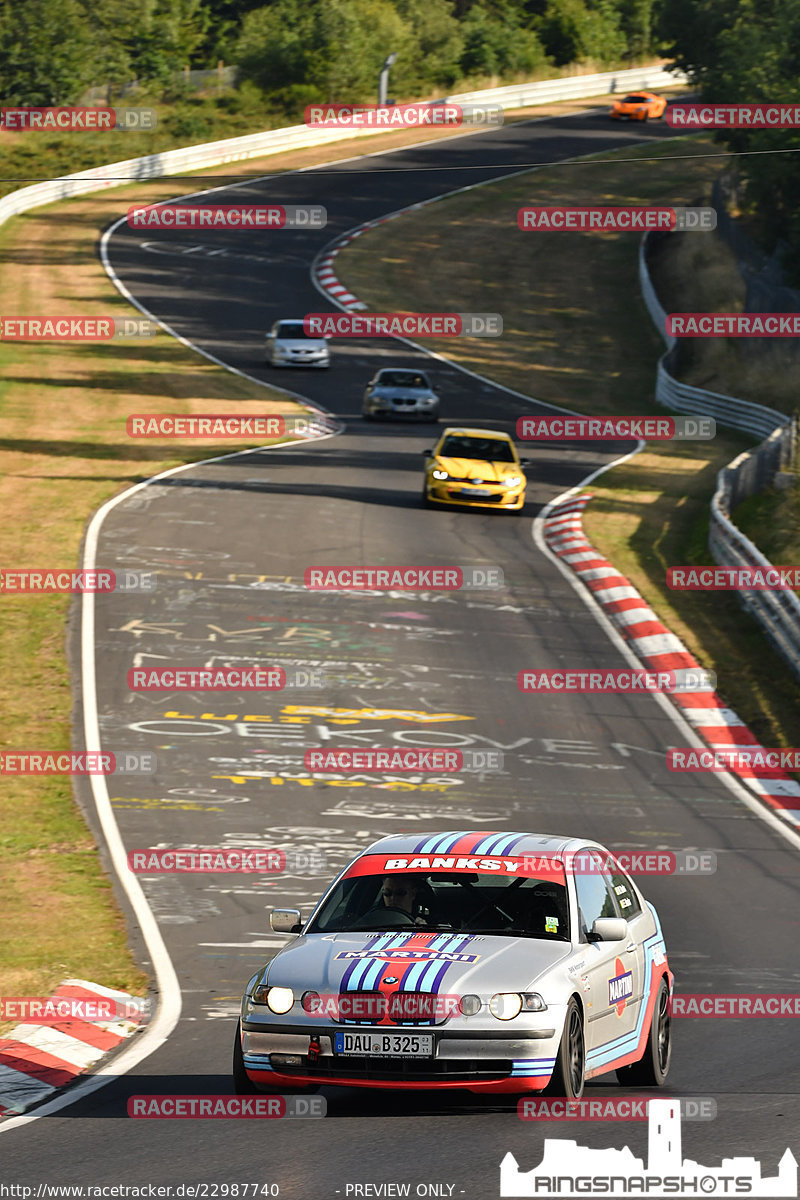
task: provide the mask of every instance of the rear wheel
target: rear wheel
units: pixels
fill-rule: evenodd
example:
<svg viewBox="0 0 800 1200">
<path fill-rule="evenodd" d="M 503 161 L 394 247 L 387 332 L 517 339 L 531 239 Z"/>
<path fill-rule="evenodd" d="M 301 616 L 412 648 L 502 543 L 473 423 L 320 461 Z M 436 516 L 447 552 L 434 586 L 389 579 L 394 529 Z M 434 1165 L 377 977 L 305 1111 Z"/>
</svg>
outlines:
<svg viewBox="0 0 800 1200">
<path fill-rule="evenodd" d="M 625 1086 L 663 1086 L 669 1071 L 671 1056 L 671 1018 L 669 1010 L 669 989 L 666 979 L 662 978 L 656 998 L 648 1039 L 644 1055 L 640 1061 L 616 1070 L 617 1080 Z"/>
<path fill-rule="evenodd" d="M 582 1013 L 575 998 L 571 997 L 567 1007 L 562 1037 L 556 1058 L 555 1068 L 550 1082 L 545 1090 L 545 1094 L 579 1100 L 583 1093 L 585 1080 L 585 1044 Z"/>
</svg>

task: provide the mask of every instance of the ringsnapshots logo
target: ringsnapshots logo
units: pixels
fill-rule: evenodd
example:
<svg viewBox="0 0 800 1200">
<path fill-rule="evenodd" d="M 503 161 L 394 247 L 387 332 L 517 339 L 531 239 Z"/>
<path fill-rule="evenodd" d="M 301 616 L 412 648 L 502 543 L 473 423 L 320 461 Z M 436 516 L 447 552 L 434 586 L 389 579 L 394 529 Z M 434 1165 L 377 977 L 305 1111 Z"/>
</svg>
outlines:
<svg viewBox="0 0 800 1200">
<path fill-rule="evenodd" d="M 674 231 L 713 231 L 716 227 L 718 217 L 713 207 L 626 206 L 617 207 L 601 206 L 576 207 L 563 206 L 526 206 L 519 209 L 517 215 L 518 228 L 523 231 L 624 232 L 644 233 L 651 230 Z"/>
<path fill-rule="evenodd" d="M 710 440 L 716 436 L 716 423 L 713 418 L 702 416 L 672 417 L 634 417 L 624 416 L 590 417 L 529 416 L 517 419 L 516 431 L 518 440 L 564 441 L 585 440 L 615 441 L 635 439 L 658 440 Z"/>
<path fill-rule="evenodd" d="M 335 427 L 332 421 L 324 417 L 290 414 L 186 414 L 150 413 L 146 414 L 131 414 L 126 420 L 126 433 L 129 438 L 158 439 L 226 440 L 231 439 L 248 440 L 285 437 L 312 438 L 330 433 Z"/>
<path fill-rule="evenodd" d="M 503 569 L 498 566 L 407 566 L 403 565 L 369 566 L 315 566 L 306 568 L 304 575 L 304 586 L 310 590 L 335 591 L 417 591 L 491 590 L 503 587 L 504 581 Z"/>
<path fill-rule="evenodd" d="M 380 748 L 361 749 L 343 748 L 309 749 L 305 751 L 304 766 L 310 770 L 324 772 L 373 772 L 377 771 L 406 772 L 467 772 L 502 771 L 504 758 L 502 751 L 480 751 L 438 747 L 434 748 Z"/>
<path fill-rule="evenodd" d="M 59 594 L 103 594 L 117 592 L 153 592 L 157 585 L 157 575 L 152 571 L 116 571 L 97 568 L 83 570 L 52 568 L 0 568 L 0 594 L 12 595 L 48 593 Z"/>
<path fill-rule="evenodd" d="M 327 1110 L 326 1100 L 323 1096 L 279 1095 L 264 1094 L 251 1096 L 240 1095 L 201 1094 L 197 1095 L 136 1095 L 128 1098 L 127 1113 L 130 1118 L 151 1119 L 288 1119 L 325 1117 Z"/>
<path fill-rule="evenodd" d="M 779 338 L 792 338 L 800 336 L 800 313 L 793 312 L 785 313 L 710 313 L 685 312 L 667 314 L 665 321 L 666 335 L 673 337 L 709 338 L 722 337 L 754 338 L 758 337 Z"/>
<path fill-rule="evenodd" d="M 396 336 L 414 338 L 467 337 L 500 337 L 503 332 L 503 317 L 496 313 L 309 313 L 303 319 L 304 331 L 307 337 L 325 338 L 342 337 L 363 338 L 372 337 L 379 338 Z"/>
<path fill-rule="evenodd" d="M 105 751 L 68 752 L 36 749 L 32 750 L 12 750 L 0 751 L 0 776 L 65 775 L 83 776 L 104 775 L 151 775 L 155 773 L 158 765 L 156 755 L 150 751 L 135 751 L 117 750 L 113 752 Z"/>
<path fill-rule="evenodd" d="M 730 566 L 724 565 L 706 566 L 677 566 L 668 568 L 666 575 L 667 586 L 672 590 L 715 591 L 779 591 L 800 589 L 800 565 L 761 566 L 757 565 Z"/>
<path fill-rule="evenodd" d="M 158 327 L 155 321 L 143 318 L 104 316 L 100 317 L 22 316 L 0 316 L 0 341 L 90 342 L 107 341 L 129 338 L 151 338 L 157 333 Z"/>
<path fill-rule="evenodd" d="M 189 874 L 221 874 L 319 873 L 327 868 L 326 855 L 320 851 L 291 850 L 257 847 L 192 847 L 171 848 L 156 847 L 131 849 L 128 853 L 127 862 L 130 872 L 147 875 L 168 873 Z"/>
<path fill-rule="evenodd" d="M 744 128 L 759 130 L 774 129 L 800 128 L 800 104 L 750 103 L 689 103 L 677 102 L 668 106 L 665 113 L 666 123 L 675 128 L 695 130 L 709 128 L 717 129 Z"/>
<path fill-rule="evenodd" d="M 219 228 L 239 230 L 323 229 L 327 223 L 327 210 L 321 205 L 254 205 L 250 204 L 228 205 L 184 205 L 160 204 L 130 206 L 127 213 L 127 225 L 134 229 L 204 229 Z"/>
<path fill-rule="evenodd" d="M 682 1155 L 681 1103 L 679 1099 L 651 1099 L 648 1111 L 648 1161 L 634 1157 L 629 1148 L 615 1149 L 580 1146 L 573 1140 L 544 1138 L 540 1165 L 522 1172 L 514 1155 L 508 1151 L 500 1164 L 500 1197 L 562 1197 L 566 1200 L 577 1195 L 672 1197 L 706 1198 L 710 1195 L 745 1195 L 767 1197 L 797 1197 L 797 1161 L 788 1148 L 781 1158 L 776 1176 L 763 1176 L 760 1162 L 751 1156 L 723 1158 L 720 1166 L 706 1167 Z"/>
<path fill-rule="evenodd" d="M 0 129 L 21 132 L 25 131 L 44 132 L 62 131 L 77 132 L 120 131 L 147 131 L 155 129 L 157 124 L 156 109 L 131 107 L 105 107 L 101 108 L 72 106 L 68 107 L 0 107 Z"/>
<path fill-rule="evenodd" d="M 523 692 L 554 693 L 608 693 L 630 694 L 642 692 L 670 693 L 714 692 L 717 688 L 716 673 L 698 668 L 681 668 L 674 670 L 650 670 L 646 668 L 615 668 L 605 669 L 522 670 L 518 675 L 518 689 Z"/>
<path fill-rule="evenodd" d="M 476 126 L 501 127 L 504 122 L 504 109 L 499 105 L 463 105 L 440 101 L 413 103 L 401 105 L 359 106 L 338 103 L 309 105 L 305 108 L 304 117 L 306 125 L 313 128 L 391 130 L 397 129 Z"/>
</svg>

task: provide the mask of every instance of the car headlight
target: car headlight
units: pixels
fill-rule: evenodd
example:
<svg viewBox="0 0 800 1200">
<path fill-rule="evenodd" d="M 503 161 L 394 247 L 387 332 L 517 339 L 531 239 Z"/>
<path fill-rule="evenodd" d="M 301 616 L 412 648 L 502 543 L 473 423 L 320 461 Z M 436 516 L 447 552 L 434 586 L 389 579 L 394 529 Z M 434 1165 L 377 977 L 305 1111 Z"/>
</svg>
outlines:
<svg viewBox="0 0 800 1200">
<path fill-rule="evenodd" d="M 438 468 L 434 468 L 432 472 L 432 478 L 440 480 L 445 480 L 449 478 L 448 473 Z"/>
<path fill-rule="evenodd" d="M 518 1016 L 521 1011 L 538 1012 L 545 1011 L 547 1007 L 542 997 L 537 993 L 498 993 L 493 996 L 489 1005 L 490 1011 L 494 1017 L 500 1020 L 510 1020 Z"/>
<path fill-rule="evenodd" d="M 280 987 L 270 987 L 264 984 L 258 984 L 251 993 L 251 1001 L 255 1004 L 266 1005 L 274 1014 L 284 1014 L 292 1008 L 294 1001 L 292 989 Z"/>
<path fill-rule="evenodd" d="M 507 476 L 504 480 L 504 484 L 511 487 L 519 485 L 523 482 L 523 476 Z"/>
</svg>

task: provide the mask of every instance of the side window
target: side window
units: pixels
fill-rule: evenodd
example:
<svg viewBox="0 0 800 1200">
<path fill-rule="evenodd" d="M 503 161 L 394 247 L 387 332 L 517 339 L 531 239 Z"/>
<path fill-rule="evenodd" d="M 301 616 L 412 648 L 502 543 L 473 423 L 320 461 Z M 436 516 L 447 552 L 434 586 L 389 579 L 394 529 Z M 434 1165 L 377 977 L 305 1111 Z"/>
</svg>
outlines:
<svg viewBox="0 0 800 1200">
<path fill-rule="evenodd" d="M 613 891 L 622 916 L 627 919 L 638 915 L 642 910 L 630 880 L 621 871 L 611 871 L 611 878 Z"/>
<path fill-rule="evenodd" d="M 599 857 L 589 848 L 581 850 L 576 860 L 575 877 L 581 935 L 589 934 L 595 919 L 610 917 L 614 918 L 618 915 Z"/>
</svg>

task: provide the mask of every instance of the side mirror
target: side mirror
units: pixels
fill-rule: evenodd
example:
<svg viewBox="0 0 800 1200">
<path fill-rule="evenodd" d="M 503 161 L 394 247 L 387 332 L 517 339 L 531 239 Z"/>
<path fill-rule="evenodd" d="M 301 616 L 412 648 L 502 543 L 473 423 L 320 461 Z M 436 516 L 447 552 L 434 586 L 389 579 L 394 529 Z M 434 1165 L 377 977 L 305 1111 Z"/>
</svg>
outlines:
<svg viewBox="0 0 800 1200">
<path fill-rule="evenodd" d="M 524 468 L 527 467 L 534 466 L 533 461 L 529 458 L 520 458 L 520 466 Z"/>
<path fill-rule="evenodd" d="M 299 933 L 302 929 L 301 912 L 296 909 L 287 908 L 285 909 L 273 909 L 270 915 L 270 927 L 274 932 L 283 933 Z"/>
<path fill-rule="evenodd" d="M 624 940 L 628 935 L 628 921 L 622 918 L 599 918 L 594 921 L 589 937 L 589 941 L 615 942 Z"/>
<path fill-rule="evenodd" d="M 432 450 L 430 449 L 426 449 L 421 452 L 423 457 L 429 458 L 432 457 Z"/>
</svg>

